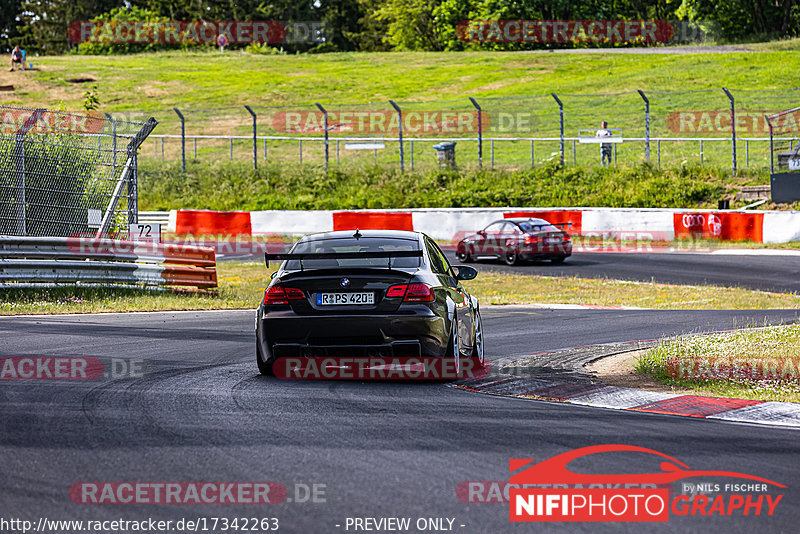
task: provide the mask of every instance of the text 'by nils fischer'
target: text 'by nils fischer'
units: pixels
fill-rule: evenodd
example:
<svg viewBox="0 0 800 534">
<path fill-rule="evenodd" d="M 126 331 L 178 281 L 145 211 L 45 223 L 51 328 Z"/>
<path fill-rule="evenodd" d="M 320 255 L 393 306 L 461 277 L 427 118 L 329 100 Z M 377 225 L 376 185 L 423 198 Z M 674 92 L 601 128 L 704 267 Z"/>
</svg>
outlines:
<svg viewBox="0 0 800 534">
<path fill-rule="evenodd" d="M 389 532 L 394 531 L 401 532 L 406 531 L 421 532 L 452 531 L 466 526 L 457 522 L 455 517 L 420 517 L 416 518 L 410 517 L 347 517 L 343 523 L 336 523 L 336 527 L 350 532 L 379 531 Z"/>
</svg>

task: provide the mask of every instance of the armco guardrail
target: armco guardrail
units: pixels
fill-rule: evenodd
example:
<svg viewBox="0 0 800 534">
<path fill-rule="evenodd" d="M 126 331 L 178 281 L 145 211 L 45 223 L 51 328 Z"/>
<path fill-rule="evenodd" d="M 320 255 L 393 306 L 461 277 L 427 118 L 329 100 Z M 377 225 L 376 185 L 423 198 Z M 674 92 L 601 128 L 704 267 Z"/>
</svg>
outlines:
<svg viewBox="0 0 800 534">
<path fill-rule="evenodd" d="M 217 284 L 215 252 L 213 248 L 179 245 L 108 240 L 79 237 L 71 238 L 0 236 L 0 283 L 6 287 L 35 284 L 61 284 L 66 283 L 100 285 L 127 285 L 156 287 L 191 286 L 203 289 L 214 288 Z"/>
</svg>

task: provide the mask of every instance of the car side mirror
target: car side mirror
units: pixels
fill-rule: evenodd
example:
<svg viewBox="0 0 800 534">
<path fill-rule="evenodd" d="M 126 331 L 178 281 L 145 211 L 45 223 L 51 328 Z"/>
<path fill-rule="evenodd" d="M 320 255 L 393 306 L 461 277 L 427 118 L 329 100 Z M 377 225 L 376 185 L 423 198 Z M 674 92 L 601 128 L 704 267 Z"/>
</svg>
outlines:
<svg viewBox="0 0 800 534">
<path fill-rule="evenodd" d="M 274 279 L 277 275 L 278 271 L 274 271 L 270 276 L 270 279 Z"/>
<path fill-rule="evenodd" d="M 481 236 L 486 236 L 486 231 L 484 230 L 480 230 L 476 233 Z"/>
<path fill-rule="evenodd" d="M 472 280 L 478 275 L 478 271 L 474 268 L 469 266 L 459 266 L 455 267 L 456 275 L 456 280 Z"/>
</svg>

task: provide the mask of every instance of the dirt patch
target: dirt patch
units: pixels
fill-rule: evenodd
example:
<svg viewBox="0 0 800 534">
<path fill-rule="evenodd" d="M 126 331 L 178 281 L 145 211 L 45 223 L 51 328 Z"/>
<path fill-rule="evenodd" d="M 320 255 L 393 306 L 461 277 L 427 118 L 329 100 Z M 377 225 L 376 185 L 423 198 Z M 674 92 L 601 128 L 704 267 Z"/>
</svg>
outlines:
<svg viewBox="0 0 800 534">
<path fill-rule="evenodd" d="M 596 377 L 608 385 L 667 393 L 682 394 L 702 396 L 719 396 L 717 394 L 661 384 L 646 376 L 637 373 L 634 369 L 637 360 L 646 350 L 627 352 L 602 358 L 585 367 L 588 371 L 595 373 Z"/>
</svg>

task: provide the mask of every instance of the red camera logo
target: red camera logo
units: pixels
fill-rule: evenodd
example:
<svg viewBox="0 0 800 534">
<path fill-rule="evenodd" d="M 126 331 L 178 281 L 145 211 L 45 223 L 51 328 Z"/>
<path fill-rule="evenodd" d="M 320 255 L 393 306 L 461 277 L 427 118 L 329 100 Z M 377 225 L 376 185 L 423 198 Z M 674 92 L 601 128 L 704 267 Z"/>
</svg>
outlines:
<svg viewBox="0 0 800 534">
<path fill-rule="evenodd" d="M 509 519 L 513 522 L 546 522 L 555 521 L 578 522 L 665 522 L 669 520 L 670 509 L 674 515 L 756 515 L 772 515 L 784 495 L 766 493 L 768 486 L 783 488 L 787 486 L 761 477 L 730 471 L 696 470 L 674 458 L 654 450 L 636 446 L 611 444 L 587 447 L 567 452 L 537 463 L 530 459 L 510 459 L 510 470 L 517 473 L 510 477 Z M 572 461 L 595 454 L 610 452 L 630 452 L 650 454 L 659 457 L 661 472 L 637 474 L 587 474 L 571 471 L 567 466 Z M 670 490 L 665 486 L 681 480 L 694 477 L 717 478 L 722 477 L 744 479 L 760 484 L 724 484 L 725 491 L 736 492 L 732 494 L 720 493 L 713 497 L 703 494 L 679 495 L 670 500 Z M 720 492 L 720 484 L 703 484 L 704 489 Z M 744 491 L 761 492 L 758 496 L 737 494 Z M 641 486 L 632 489 L 629 485 Z M 641 487 L 648 484 L 655 487 Z M 602 487 L 607 484 L 615 487 Z"/>
</svg>

